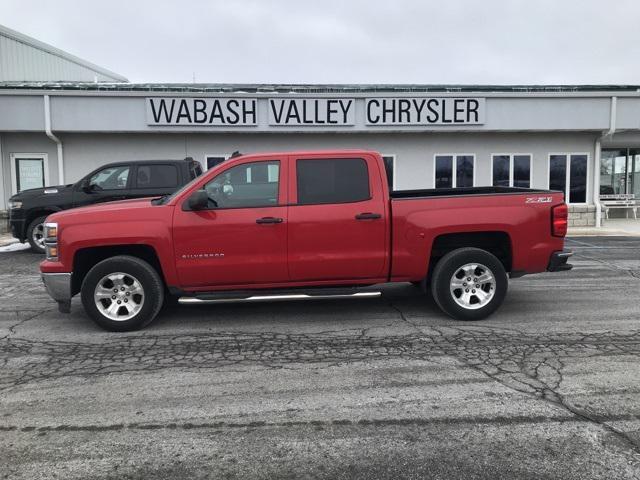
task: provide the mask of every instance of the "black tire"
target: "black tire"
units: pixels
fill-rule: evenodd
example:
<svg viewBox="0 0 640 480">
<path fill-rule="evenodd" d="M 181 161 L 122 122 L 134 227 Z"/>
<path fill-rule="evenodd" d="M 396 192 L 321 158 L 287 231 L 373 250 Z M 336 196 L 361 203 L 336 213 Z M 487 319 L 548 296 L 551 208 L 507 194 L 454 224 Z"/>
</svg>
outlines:
<svg viewBox="0 0 640 480">
<path fill-rule="evenodd" d="M 45 250 L 44 246 L 37 244 L 34 239 L 34 229 L 39 228 L 42 233 L 42 238 L 44 241 L 44 230 L 40 226 L 43 224 L 47 217 L 45 216 L 41 216 L 33 220 L 29 225 L 26 233 L 27 239 L 31 247 L 31 251 L 36 252 L 34 253 L 44 254 Z"/>
<path fill-rule="evenodd" d="M 476 248 L 461 248 L 448 253 L 439 260 L 432 273 L 431 291 L 435 301 L 442 311 L 454 319 L 468 321 L 484 319 L 497 310 L 503 302 L 508 288 L 508 279 L 503 265 L 494 255 L 484 250 Z M 493 296 L 486 305 L 472 309 L 459 305 L 450 289 L 451 280 L 453 276 L 462 266 L 477 263 L 490 269 L 495 279 L 495 287 L 493 291 Z"/>
<path fill-rule="evenodd" d="M 123 255 L 109 258 L 98 263 L 88 272 L 82 284 L 81 291 L 82 302 L 85 310 L 95 323 L 108 331 L 130 331 L 142 328 L 152 322 L 159 312 L 164 302 L 164 285 L 159 273 L 148 263 L 136 257 Z M 99 283 L 106 276 L 119 272 L 132 276 L 141 284 L 144 294 L 141 308 L 133 317 L 123 320 L 115 320 L 108 317 L 99 310 L 94 300 L 94 293 Z"/>
</svg>

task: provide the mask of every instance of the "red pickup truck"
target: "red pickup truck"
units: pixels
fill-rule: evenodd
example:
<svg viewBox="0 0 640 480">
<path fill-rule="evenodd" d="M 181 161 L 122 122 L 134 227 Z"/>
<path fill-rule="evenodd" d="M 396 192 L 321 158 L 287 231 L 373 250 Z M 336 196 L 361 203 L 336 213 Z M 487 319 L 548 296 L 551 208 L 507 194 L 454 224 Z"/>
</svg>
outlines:
<svg viewBox="0 0 640 480">
<path fill-rule="evenodd" d="M 183 303 L 250 298 L 256 295 L 317 295 L 358 293 L 360 287 L 391 282 L 411 282 L 431 291 L 438 306 L 451 317 L 463 320 L 483 319 L 497 309 L 505 297 L 509 276 L 571 269 L 563 242 L 567 227 L 567 209 L 560 191 L 499 187 L 389 191 L 383 160 L 377 152 L 356 150 L 240 155 L 214 168 L 170 196 L 114 202 L 55 213 L 46 219 L 46 260 L 41 263 L 42 278 L 51 297 L 58 302 L 61 312 L 69 312 L 71 298 L 79 292 L 86 312 L 103 328 L 119 331 L 138 329 L 153 321 L 165 301 L 178 299 Z"/>
</svg>

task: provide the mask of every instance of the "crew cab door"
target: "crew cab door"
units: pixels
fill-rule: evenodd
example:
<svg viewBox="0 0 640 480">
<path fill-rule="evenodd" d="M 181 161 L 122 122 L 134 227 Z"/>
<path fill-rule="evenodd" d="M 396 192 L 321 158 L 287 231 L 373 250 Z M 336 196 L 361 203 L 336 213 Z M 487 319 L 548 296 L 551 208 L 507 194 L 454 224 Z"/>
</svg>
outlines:
<svg viewBox="0 0 640 480">
<path fill-rule="evenodd" d="M 176 265 L 182 288 L 195 287 L 246 286 L 284 282 L 288 281 L 286 249 L 288 220 L 287 215 L 287 195 L 285 182 L 287 165 L 282 159 L 271 158 L 257 161 L 253 159 L 227 164 L 214 178 L 203 185 L 209 196 L 209 208 L 205 210 L 189 211 L 186 203 L 175 207 L 173 230 Z"/>
<path fill-rule="evenodd" d="M 132 166 L 129 164 L 120 164 L 122 165 L 109 166 L 99 170 L 75 185 L 73 195 L 73 203 L 75 207 L 110 201 L 122 200 L 130 197 L 130 189 L 132 181 Z"/>
<path fill-rule="evenodd" d="M 360 158 L 330 157 L 315 154 L 289 158 L 291 203 L 289 210 L 288 251 L 289 272 L 292 281 L 377 279 L 382 282 L 387 274 L 388 213 L 385 194 L 381 183 L 382 176 L 375 158 L 371 155 Z"/>
</svg>

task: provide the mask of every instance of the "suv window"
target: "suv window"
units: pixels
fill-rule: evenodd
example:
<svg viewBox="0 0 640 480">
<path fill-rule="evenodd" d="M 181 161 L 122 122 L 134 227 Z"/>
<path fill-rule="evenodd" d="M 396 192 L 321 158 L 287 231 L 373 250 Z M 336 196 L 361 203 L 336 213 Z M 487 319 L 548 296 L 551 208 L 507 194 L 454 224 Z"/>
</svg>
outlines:
<svg viewBox="0 0 640 480">
<path fill-rule="evenodd" d="M 176 166 L 172 165 L 143 165 L 137 167 L 136 188 L 170 188 L 178 186 L 178 170 Z"/>
<path fill-rule="evenodd" d="M 278 201 L 279 171 L 280 161 L 268 161 L 243 164 L 233 167 L 218 175 L 204 186 L 214 207 L 221 208 L 245 208 L 271 206 L 277 205 Z"/>
<path fill-rule="evenodd" d="M 126 189 L 130 168 L 130 166 L 123 166 L 109 167 L 99 171 L 96 174 L 92 175 L 89 181 L 89 187 L 95 190 L 105 190 Z"/>
<path fill-rule="evenodd" d="M 195 161 L 191 163 L 190 170 L 190 178 L 192 179 L 197 177 L 201 175 L 203 172 L 202 168 L 199 162 Z"/>
<path fill-rule="evenodd" d="M 358 158 L 352 159 L 299 159 L 296 164 L 297 176 L 297 186 L 298 204 L 316 204 L 356 202 L 370 199 L 369 178 L 366 160 Z"/>
</svg>

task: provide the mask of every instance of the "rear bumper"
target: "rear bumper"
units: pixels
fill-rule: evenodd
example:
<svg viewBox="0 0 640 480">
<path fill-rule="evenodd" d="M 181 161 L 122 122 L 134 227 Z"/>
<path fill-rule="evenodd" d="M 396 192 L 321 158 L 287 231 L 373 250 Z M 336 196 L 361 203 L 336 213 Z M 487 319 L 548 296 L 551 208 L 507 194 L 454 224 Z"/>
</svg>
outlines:
<svg viewBox="0 0 640 480">
<path fill-rule="evenodd" d="M 71 301 L 71 273 L 41 273 L 42 279 L 48 294 L 59 304 L 60 311 L 64 311 L 65 307 L 68 307 Z"/>
<path fill-rule="evenodd" d="M 559 251 L 553 252 L 550 258 L 548 266 L 547 271 L 551 272 L 564 271 L 571 270 L 574 266 L 566 262 L 573 255 L 573 251 L 567 250 Z"/>
</svg>

